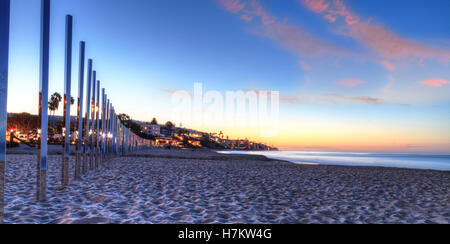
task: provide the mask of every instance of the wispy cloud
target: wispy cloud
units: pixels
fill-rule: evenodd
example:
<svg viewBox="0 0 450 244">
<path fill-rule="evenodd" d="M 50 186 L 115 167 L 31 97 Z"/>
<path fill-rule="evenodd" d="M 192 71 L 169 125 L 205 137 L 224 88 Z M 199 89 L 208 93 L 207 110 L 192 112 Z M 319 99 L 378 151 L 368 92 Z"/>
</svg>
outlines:
<svg viewBox="0 0 450 244">
<path fill-rule="evenodd" d="M 393 33 L 387 29 L 381 26 L 368 23 L 360 23 L 360 24 L 353 26 L 348 29 L 347 35 L 348 35 L 360 41 L 378 53 L 382 58 L 395 59 L 402 59 L 414 57 L 418 58 L 423 62 L 423 58 L 440 58 L 447 63 L 450 59 L 450 50 L 442 50 L 424 45 L 407 39 Z"/>
<path fill-rule="evenodd" d="M 280 103 L 292 105 L 305 104 L 337 104 L 348 103 L 363 104 L 376 105 L 384 103 L 384 101 L 382 98 L 378 98 L 365 96 L 361 96 L 349 97 L 341 94 L 335 93 L 330 93 L 317 96 L 313 95 L 309 95 L 305 94 L 290 95 L 286 94 L 280 94 Z"/>
<path fill-rule="evenodd" d="M 390 62 L 386 60 L 382 60 L 384 61 L 381 61 L 381 63 L 387 70 L 392 71 L 396 70 L 396 67 Z"/>
<path fill-rule="evenodd" d="M 318 13 L 322 13 L 327 10 L 328 10 L 329 6 L 329 3 L 325 3 L 325 1 L 323 0 L 300 0 L 309 10 Z"/>
<path fill-rule="evenodd" d="M 359 24 L 360 20 L 359 16 L 353 14 L 341 0 L 326 1 L 324 0 L 300 0 L 298 1 L 306 7 L 306 8 L 315 13 L 322 14 L 324 18 L 331 22 L 335 22 L 338 17 L 343 17 L 346 23 L 349 25 Z"/>
<path fill-rule="evenodd" d="M 245 6 L 245 4 L 241 3 L 240 0 L 218 0 L 222 7 L 224 8 L 228 11 L 233 13 L 237 13 L 241 11 L 242 11 Z"/>
<path fill-rule="evenodd" d="M 299 65 L 303 70 L 308 71 L 312 70 L 312 66 L 307 63 L 304 61 L 300 60 L 299 63 Z"/>
<path fill-rule="evenodd" d="M 303 103 L 303 100 L 299 97 L 301 96 L 295 96 L 283 94 L 280 94 L 279 100 L 280 98 L 280 103 L 289 104 L 298 104 Z"/>
<path fill-rule="evenodd" d="M 303 28 L 297 25 L 288 24 L 286 21 L 281 21 L 276 17 L 267 12 L 258 0 L 234 0 L 230 1 L 222 0 L 218 0 L 218 3 L 226 10 L 237 15 L 246 22 L 250 22 L 259 24 L 259 29 L 255 33 L 271 39 L 288 50 L 294 53 L 297 57 L 302 58 L 333 57 L 339 57 L 351 55 L 355 55 L 351 51 L 335 45 L 316 36 L 308 32 Z"/>
<path fill-rule="evenodd" d="M 345 23 L 343 29 L 339 33 L 353 38 L 357 40 L 367 47 L 374 51 L 377 56 L 375 59 L 381 59 L 380 64 L 388 70 L 393 72 L 396 68 L 392 61 L 403 62 L 408 59 L 415 59 L 415 63 L 422 65 L 425 58 L 438 58 L 443 62 L 450 62 L 450 50 L 428 46 L 400 36 L 394 33 L 388 29 L 380 25 L 373 24 L 371 18 L 367 21 L 361 21 L 359 16 L 351 11 L 342 0 L 299 0 L 307 9 L 321 15 L 330 22 L 335 23 L 339 18 Z"/>
<path fill-rule="evenodd" d="M 338 81 L 337 84 L 350 87 L 354 87 L 364 84 L 368 83 L 367 82 L 359 79 L 346 79 L 344 80 Z"/>
<path fill-rule="evenodd" d="M 394 85 L 395 85 L 395 81 L 396 82 L 393 76 L 391 75 L 389 75 L 389 80 L 388 84 L 384 87 L 383 86 L 382 92 L 385 94 L 389 93 Z"/>
<path fill-rule="evenodd" d="M 384 101 L 380 98 L 375 98 L 363 96 L 353 97 L 347 97 L 343 95 L 339 94 L 331 93 L 333 94 L 325 94 L 324 96 L 332 100 L 329 101 L 333 101 L 337 103 L 338 103 L 341 101 L 347 101 L 360 102 L 370 104 L 380 104 Z"/>
<path fill-rule="evenodd" d="M 165 89 L 160 89 L 160 91 L 169 95 L 174 95 L 176 93 L 182 93 L 189 94 L 192 98 L 193 96 L 193 94 L 189 92 L 183 90 L 179 90 Z"/>
<path fill-rule="evenodd" d="M 447 84 L 450 84 L 450 80 L 442 79 L 438 78 L 435 78 L 426 80 L 420 82 L 420 84 L 432 87 L 441 87 Z"/>
</svg>

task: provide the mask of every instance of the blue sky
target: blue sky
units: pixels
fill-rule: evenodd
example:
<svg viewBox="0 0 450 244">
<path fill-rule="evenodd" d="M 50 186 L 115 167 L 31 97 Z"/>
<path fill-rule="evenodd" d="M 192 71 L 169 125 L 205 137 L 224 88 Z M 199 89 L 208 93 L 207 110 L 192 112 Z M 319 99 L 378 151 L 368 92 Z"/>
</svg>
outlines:
<svg viewBox="0 0 450 244">
<path fill-rule="evenodd" d="M 130 114 L 134 119 L 149 120 L 155 116 L 162 121 L 170 120 L 170 95 L 164 90 L 193 90 L 194 82 L 202 82 L 205 90 L 273 90 L 280 91 L 281 103 L 280 112 L 282 129 L 276 138 L 259 138 L 254 132 L 250 137 L 287 148 L 318 147 L 330 147 L 338 149 L 379 150 L 409 150 L 408 145 L 418 145 L 426 151 L 450 151 L 450 66 L 450 0 L 410 0 L 384 1 L 288 0 L 284 1 L 250 0 L 204 0 L 192 1 L 170 0 L 166 1 L 146 0 L 53 0 L 52 5 L 51 26 L 50 91 L 63 93 L 64 63 L 64 16 L 71 13 L 74 17 L 73 83 L 78 80 L 78 44 L 80 40 L 86 41 L 86 58 L 93 58 L 98 77 L 118 111 Z M 10 74 L 8 108 L 10 112 L 26 111 L 37 114 L 39 54 L 39 1 L 12 0 L 11 8 Z M 232 136 L 240 135 L 246 128 L 227 128 L 226 133 Z M 382 131 L 381 135 L 370 142 L 365 139 L 375 131 Z M 72 93 L 77 95 L 77 85 L 73 85 Z M 344 133 L 354 133 L 348 139 Z M 175 121 L 189 125 L 187 121 Z"/>
</svg>

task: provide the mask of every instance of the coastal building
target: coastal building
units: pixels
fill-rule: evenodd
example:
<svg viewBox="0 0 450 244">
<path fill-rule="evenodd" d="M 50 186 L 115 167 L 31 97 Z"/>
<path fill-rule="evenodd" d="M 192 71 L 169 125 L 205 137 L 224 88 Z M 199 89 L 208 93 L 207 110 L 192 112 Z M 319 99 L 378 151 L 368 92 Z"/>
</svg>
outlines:
<svg viewBox="0 0 450 244">
<path fill-rule="evenodd" d="M 161 135 L 161 127 L 160 125 L 148 124 L 144 124 L 144 125 L 140 127 L 143 127 L 143 133 L 154 136 L 156 137 Z"/>
</svg>

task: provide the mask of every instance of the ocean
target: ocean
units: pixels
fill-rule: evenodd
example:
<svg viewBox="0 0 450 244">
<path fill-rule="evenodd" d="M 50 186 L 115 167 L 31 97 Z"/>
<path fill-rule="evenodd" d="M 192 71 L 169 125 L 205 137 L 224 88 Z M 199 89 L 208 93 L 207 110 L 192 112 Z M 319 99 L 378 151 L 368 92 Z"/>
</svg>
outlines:
<svg viewBox="0 0 450 244">
<path fill-rule="evenodd" d="M 244 154 L 263 155 L 269 158 L 288 161 L 299 164 L 318 165 L 332 165 L 355 166 L 393 167 L 400 168 L 427 169 L 446 171 L 450 171 L 450 155 L 430 154 L 418 154 L 384 153 L 370 153 L 348 152 L 318 152 L 296 151 L 219 151 L 219 153 L 234 154 Z"/>
</svg>

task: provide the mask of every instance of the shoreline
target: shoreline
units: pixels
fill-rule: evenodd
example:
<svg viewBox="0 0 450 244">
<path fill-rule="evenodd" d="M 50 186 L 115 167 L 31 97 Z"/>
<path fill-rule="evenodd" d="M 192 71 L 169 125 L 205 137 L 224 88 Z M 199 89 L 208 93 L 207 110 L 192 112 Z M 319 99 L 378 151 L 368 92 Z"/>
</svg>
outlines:
<svg viewBox="0 0 450 244">
<path fill-rule="evenodd" d="M 424 167 L 425 164 L 413 166 L 411 165 L 411 161 L 404 161 L 407 165 L 395 165 L 396 164 L 403 163 L 402 161 L 392 162 L 388 163 L 393 165 L 382 165 L 387 163 L 382 161 L 371 163 L 359 163 L 355 160 L 351 162 L 349 161 L 345 161 L 348 156 L 341 156 L 343 157 L 342 161 L 335 159 L 332 161 L 327 162 L 322 160 L 316 159 L 312 160 L 299 158 L 300 159 L 291 158 L 287 158 L 291 155 L 287 155 L 275 156 L 271 157 L 270 155 L 259 154 L 258 151 L 250 151 L 250 153 L 241 153 L 238 151 L 221 151 L 220 154 L 229 155 L 247 155 L 264 156 L 268 158 L 273 160 L 290 162 L 296 164 L 302 165 L 325 166 L 359 167 L 389 168 L 398 169 L 407 169 L 428 170 L 432 170 L 446 172 L 450 172 L 450 162 L 444 166 L 440 163 L 436 163 L 432 161 L 428 162 L 433 166 Z M 393 154 L 400 156 L 426 156 L 432 157 L 436 156 L 443 157 L 447 157 L 450 161 L 450 155 L 444 154 L 405 154 Z M 361 154 L 361 161 L 364 155 L 375 155 L 377 159 L 381 155 L 390 155 L 392 154 L 368 153 L 364 153 L 344 152 L 351 154 Z M 304 153 L 317 153 L 315 152 L 305 151 Z M 336 153 L 324 152 L 323 153 L 335 154 Z"/>
<path fill-rule="evenodd" d="M 235 153 L 231 154 L 227 153 L 221 153 L 214 149 L 173 149 L 154 148 L 150 149 L 154 154 L 143 155 L 138 153 L 136 154 L 130 154 L 126 157 L 136 156 L 134 157 L 151 158 L 184 159 L 199 160 L 254 160 L 269 161 L 307 166 L 313 166 L 318 167 L 329 166 L 357 168 L 374 168 L 397 169 L 422 170 L 427 171 L 450 172 L 449 170 L 429 169 L 411 168 L 405 167 L 379 166 L 344 165 L 320 163 L 321 162 L 309 162 L 305 161 L 300 163 L 287 160 L 271 158 L 264 155 L 255 154 Z M 21 144 L 20 148 L 7 148 L 7 155 L 37 155 L 37 148 L 30 148 Z M 48 150 L 48 155 L 61 155 L 62 149 L 62 145 L 49 145 Z M 76 156 L 76 149 L 75 145 L 70 145 L 70 156 Z M 200 152 L 204 154 L 202 156 L 198 156 Z M 234 150 L 225 150 L 229 152 Z M 246 152 L 243 149 L 242 152 Z"/>
</svg>

